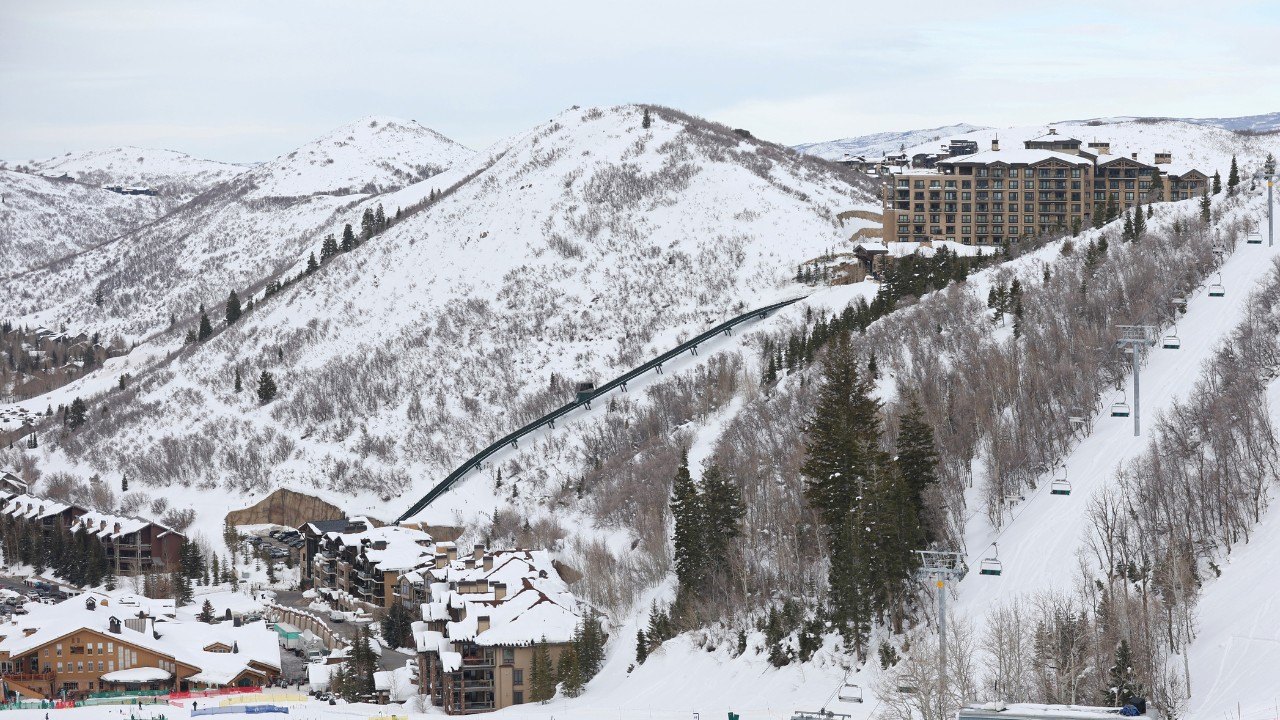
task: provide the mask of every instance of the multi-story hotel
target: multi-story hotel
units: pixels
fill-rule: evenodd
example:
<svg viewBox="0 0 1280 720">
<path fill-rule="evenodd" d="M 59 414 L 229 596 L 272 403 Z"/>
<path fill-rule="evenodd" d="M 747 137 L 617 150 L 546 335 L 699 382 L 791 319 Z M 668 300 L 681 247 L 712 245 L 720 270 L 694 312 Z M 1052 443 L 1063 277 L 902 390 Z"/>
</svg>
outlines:
<svg viewBox="0 0 1280 720">
<path fill-rule="evenodd" d="M 1207 187 L 1207 176 L 1198 170 L 1173 166 L 1171 153 L 1156 153 L 1153 164 L 1140 162 L 1136 154 L 1111 156 L 1109 143 L 1089 142 L 1089 150 L 1081 150 L 1082 141 L 1057 134 L 1052 128 L 1047 134 L 1024 142 L 1023 148 L 1001 149 L 998 140 L 993 140 L 989 150 L 958 156 L 953 155 L 931 162 L 932 167 L 903 167 L 887 172 L 883 189 L 884 239 L 888 242 L 922 242 L 947 241 L 970 245 L 999 245 L 1044 233 L 1090 226 L 1095 205 L 1113 200 L 1120 211 L 1142 202 L 1178 200 L 1199 196 Z M 1158 173 L 1162 181 L 1158 193 L 1152 186 Z"/>
</svg>

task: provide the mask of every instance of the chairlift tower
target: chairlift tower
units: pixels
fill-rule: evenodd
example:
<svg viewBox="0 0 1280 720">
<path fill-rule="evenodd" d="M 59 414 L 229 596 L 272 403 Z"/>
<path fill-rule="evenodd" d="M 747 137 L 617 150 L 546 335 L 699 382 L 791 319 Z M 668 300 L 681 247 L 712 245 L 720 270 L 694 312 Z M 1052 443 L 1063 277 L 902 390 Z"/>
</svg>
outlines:
<svg viewBox="0 0 1280 720">
<path fill-rule="evenodd" d="M 1270 163 L 1266 164 L 1262 170 L 1255 173 L 1253 177 L 1254 182 L 1262 181 L 1266 183 L 1267 191 L 1268 219 L 1268 246 L 1273 248 L 1275 227 L 1274 220 L 1274 209 L 1273 192 L 1276 185 L 1280 183 L 1280 174 L 1277 170 L 1274 158 Z"/>
<path fill-rule="evenodd" d="M 916 550 L 922 562 L 916 572 L 917 576 L 933 582 L 936 588 L 939 640 L 938 660 L 939 664 L 939 712 L 943 714 L 947 686 L 946 673 L 946 585 L 948 580 L 959 580 L 966 574 L 967 567 L 961 554 L 957 552 L 924 550 Z"/>
<path fill-rule="evenodd" d="M 1131 355 L 1134 399 L 1132 416 L 1134 423 L 1134 437 L 1140 437 L 1140 349 L 1145 346 L 1151 346 L 1155 344 L 1156 327 L 1148 325 L 1116 325 L 1120 335 L 1116 341 L 1116 347 L 1121 348 Z"/>
</svg>

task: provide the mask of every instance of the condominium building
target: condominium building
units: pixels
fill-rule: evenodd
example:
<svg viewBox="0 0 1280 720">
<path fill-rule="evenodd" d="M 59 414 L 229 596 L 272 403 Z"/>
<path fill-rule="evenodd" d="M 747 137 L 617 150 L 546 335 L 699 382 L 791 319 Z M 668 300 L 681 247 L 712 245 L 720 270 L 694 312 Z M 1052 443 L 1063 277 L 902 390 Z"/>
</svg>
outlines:
<svg viewBox="0 0 1280 720">
<path fill-rule="evenodd" d="M 25 493 L 19 494 L 5 493 L 0 510 L 0 533 L 5 548 L 14 549 L 21 534 L 38 531 L 43 541 L 50 541 L 55 534 L 64 532 L 71 536 L 83 534 L 100 541 L 113 572 L 118 575 L 133 575 L 168 571 L 177 566 L 184 536 L 176 531 L 146 519 L 96 512 L 71 504 Z"/>
<path fill-rule="evenodd" d="M 301 549 L 302 583 L 304 587 L 313 587 L 329 603 L 344 610 L 373 610 L 390 607 L 396 600 L 396 590 L 402 573 L 434 564 L 437 553 L 446 553 L 451 543 L 436 543 L 430 534 L 417 529 L 394 525 L 382 526 L 366 516 L 342 520 L 309 522 L 299 527 L 305 541 Z"/>
<path fill-rule="evenodd" d="M 420 605 L 421 619 L 412 626 L 419 657 L 419 689 L 448 714 L 468 714 L 491 711 L 530 701 L 533 659 L 537 644 L 545 642 L 552 665 L 557 665 L 581 620 L 580 606 L 546 551 L 514 550 L 487 552 L 479 547 L 469 556 L 419 571 L 415 580 L 426 588 L 427 601 Z"/>
</svg>

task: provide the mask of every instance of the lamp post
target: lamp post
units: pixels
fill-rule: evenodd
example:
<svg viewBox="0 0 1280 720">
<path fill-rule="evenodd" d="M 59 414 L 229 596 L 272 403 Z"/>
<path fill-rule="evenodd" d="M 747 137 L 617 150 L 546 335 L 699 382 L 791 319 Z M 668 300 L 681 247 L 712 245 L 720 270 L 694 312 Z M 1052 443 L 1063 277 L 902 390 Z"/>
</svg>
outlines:
<svg viewBox="0 0 1280 720">
<path fill-rule="evenodd" d="M 1276 185 L 1280 183 L 1280 174 L 1278 174 L 1274 157 L 1269 157 L 1262 170 L 1257 172 L 1253 176 L 1254 182 L 1261 181 L 1266 182 L 1267 192 L 1268 220 L 1268 247 L 1274 247 L 1274 209 L 1273 192 Z"/>
</svg>

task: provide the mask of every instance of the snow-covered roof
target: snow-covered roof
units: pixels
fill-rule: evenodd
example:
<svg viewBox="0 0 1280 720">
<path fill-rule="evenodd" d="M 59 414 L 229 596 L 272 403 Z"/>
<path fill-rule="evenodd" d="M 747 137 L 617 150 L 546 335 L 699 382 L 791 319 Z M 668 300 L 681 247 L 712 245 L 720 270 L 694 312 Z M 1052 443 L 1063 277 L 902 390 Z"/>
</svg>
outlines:
<svg viewBox="0 0 1280 720">
<path fill-rule="evenodd" d="M 1097 166 L 1101 166 L 1113 164 L 1120 161 L 1126 161 L 1146 166 L 1149 166 L 1153 164 L 1133 157 L 1131 153 L 1112 153 L 1114 154 L 1099 156 L 1097 159 Z"/>
<path fill-rule="evenodd" d="M 141 603 L 98 593 L 86 593 L 52 605 L 28 604 L 29 614 L 12 618 L 8 623 L 0 624 L 0 652 L 6 652 L 11 656 L 21 655 L 78 630 L 92 630 L 118 638 L 119 642 L 145 649 L 198 669 L 192 680 L 214 684 L 227 684 L 253 663 L 280 669 L 280 652 L 277 635 L 262 622 L 250 623 L 237 627 L 230 623 L 209 624 L 164 617 L 149 617 L 142 632 L 122 624 L 147 608 Z M 203 649 L 218 644 L 235 648 L 237 652 L 214 652 Z M 114 617 L 122 621 L 118 634 L 110 632 L 110 620 Z M 96 602 L 91 610 L 85 603 L 90 597 Z"/>
<path fill-rule="evenodd" d="M 22 494 L 16 496 L 7 502 L 4 507 L 0 510 L 0 514 L 16 518 L 27 519 L 38 519 L 61 514 L 73 506 L 56 501 L 27 494 Z"/>
<path fill-rule="evenodd" d="M 110 672 L 101 676 L 102 680 L 110 682 L 146 682 L 168 680 L 173 676 L 169 671 L 155 667 L 142 666 Z"/>
<path fill-rule="evenodd" d="M 342 545 L 360 548 L 368 560 L 384 571 L 401 571 L 415 569 L 435 561 L 436 547 L 432 536 L 420 530 L 394 525 L 376 527 L 365 518 L 356 518 L 352 522 L 364 524 L 365 530 L 354 532 L 333 531 L 325 533 L 326 538 L 337 541 Z"/>
<path fill-rule="evenodd" d="M 415 640 L 421 652 L 450 653 L 453 641 L 470 641 L 482 646 L 526 646 L 544 640 L 551 643 L 569 642 L 581 619 L 579 604 L 553 565 L 550 554 L 546 551 L 511 550 L 491 552 L 492 565 L 487 569 L 483 565 L 468 567 L 464 560 L 455 561 L 442 568 L 430 571 L 435 579 L 430 588 L 430 601 L 421 606 L 423 621 L 414 625 Z M 428 629 L 428 623 L 444 621 L 444 633 Z M 459 620 L 449 621 L 456 614 L 450 611 L 458 611 Z M 481 627 L 481 618 L 487 618 L 487 627 Z M 501 598 L 497 586 L 502 586 Z"/>
<path fill-rule="evenodd" d="M 889 251 L 887 246 L 883 243 L 879 242 L 863 242 L 855 244 L 854 248 L 855 251 L 860 250 L 871 253 L 886 253 Z"/>
<path fill-rule="evenodd" d="M 121 516 L 93 511 L 87 511 L 72 524 L 72 530 L 81 530 L 90 535 L 105 537 L 118 537 L 139 531 L 151 524 L 156 524 L 147 520 L 134 517 Z M 157 525 L 163 532 L 174 532 L 162 526 Z"/>
<path fill-rule="evenodd" d="M 1091 161 L 1084 157 L 1072 154 L 1042 149 L 1011 148 L 999 150 L 987 150 L 975 154 L 945 159 L 938 162 L 939 165 L 979 164 L 1004 163 L 1012 165 L 1017 164 L 1034 164 L 1054 160 L 1073 165 L 1092 165 Z"/>
</svg>

